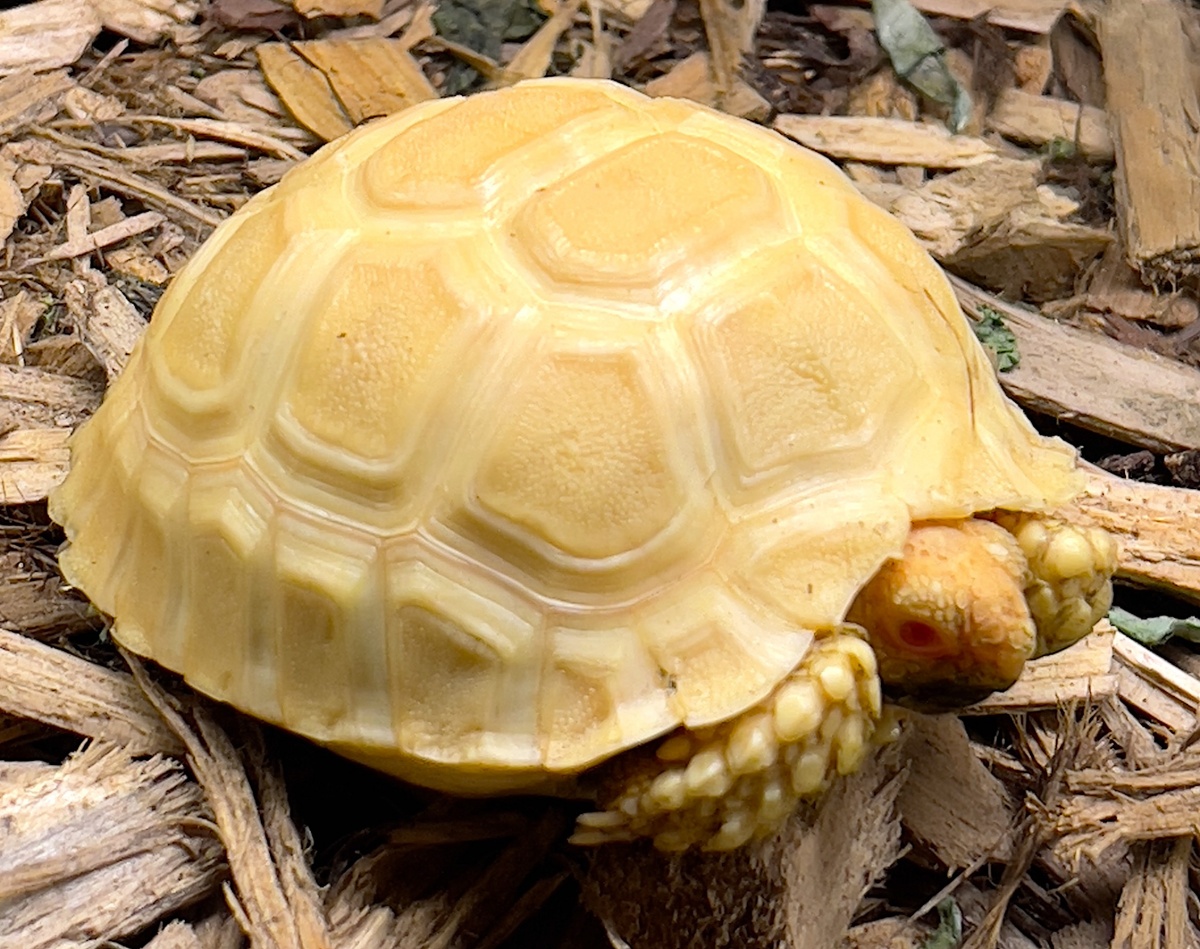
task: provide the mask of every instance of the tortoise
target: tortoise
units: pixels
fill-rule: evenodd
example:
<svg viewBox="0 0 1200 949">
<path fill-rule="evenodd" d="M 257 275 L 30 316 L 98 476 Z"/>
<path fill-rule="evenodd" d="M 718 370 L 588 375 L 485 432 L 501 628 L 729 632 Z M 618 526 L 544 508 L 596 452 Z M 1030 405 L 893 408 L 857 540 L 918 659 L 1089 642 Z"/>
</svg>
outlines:
<svg viewBox="0 0 1200 949">
<path fill-rule="evenodd" d="M 65 527 L 62 573 L 108 615 L 119 643 L 181 674 L 199 691 L 407 781 L 459 795 L 592 793 L 599 803 L 576 824 L 577 843 L 649 837 L 662 849 L 731 849 L 774 830 L 797 806 L 861 763 L 880 731 L 885 699 L 954 707 L 1013 684 L 1025 661 L 1077 641 L 1109 607 L 1116 551 L 1105 533 L 1065 525 L 1052 512 L 1082 489 L 1074 449 L 1040 433 L 1004 395 L 941 270 L 902 225 L 859 195 L 834 164 L 766 129 L 683 100 L 655 99 L 608 81 L 549 79 L 423 104 L 363 126 L 324 148 L 224 221 L 170 285 L 121 377 L 73 439 L 71 472 L 51 499 L 51 515 Z"/>
</svg>

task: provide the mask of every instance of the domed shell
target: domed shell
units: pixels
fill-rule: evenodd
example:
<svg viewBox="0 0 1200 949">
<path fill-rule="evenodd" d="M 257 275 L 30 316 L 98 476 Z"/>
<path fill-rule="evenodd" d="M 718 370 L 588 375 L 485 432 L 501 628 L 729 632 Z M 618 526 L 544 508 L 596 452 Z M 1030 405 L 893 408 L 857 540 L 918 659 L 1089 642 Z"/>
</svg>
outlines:
<svg viewBox="0 0 1200 949">
<path fill-rule="evenodd" d="M 71 542 L 61 557 L 64 574 L 114 619 L 117 640 L 183 675 L 199 690 L 403 777 L 452 790 L 483 791 L 529 786 L 551 773 L 574 772 L 680 725 L 701 726 L 733 716 L 769 694 L 884 560 L 898 553 L 913 519 L 955 517 L 997 507 L 1042 510 L 1078 491 L 1072 450 L 1040 436 L 1004 397 L 941 272 L 902 226 L 862 198 L 831 163 L 767 130 L 686 102 L 650 98 L 606 81 L 542 80 L 468 98 L 433 101 L 371 124 L 328 146 L 227 220 L 171 285 L 124 374 L 73 442 L 73 470 L 51 503 Z"/>
</svg>

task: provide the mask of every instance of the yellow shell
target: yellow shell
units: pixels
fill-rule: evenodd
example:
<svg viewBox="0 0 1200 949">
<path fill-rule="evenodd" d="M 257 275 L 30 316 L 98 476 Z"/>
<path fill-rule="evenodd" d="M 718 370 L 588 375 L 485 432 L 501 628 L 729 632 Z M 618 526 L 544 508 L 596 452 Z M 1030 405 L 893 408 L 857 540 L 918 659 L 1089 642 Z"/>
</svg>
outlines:
<svg viewBox="0 0 1200 949">
<path fill-rule="evenodd" d="M 722 721 L 761 701 L 798 663 L 818 630 L 838 624 L 859 587 L 901 546 L 913 519 L 958 516 L 996 507 L 1043 510 L 1078 491 L 1072 450 L 1037 434 L 1003 395 L 941 272 L 902 226 L 862 198 L 830 162 L 766 130 L 686 102 L 650 99 L 613 83 L 547 79 L 462 99 L 438 100 L 371 124 L 328 146 L 224 223 L 169 288 L 128 368 L 73 444 L 73 471 L 51 503 L 71 542 L 61 558 L 65 575 L 115 620 L 118 641 L 180 673 L 203 692 L 403 777 L 451 790 L 492 792 L 579 770 L 672 729 Z"/>
</svg>

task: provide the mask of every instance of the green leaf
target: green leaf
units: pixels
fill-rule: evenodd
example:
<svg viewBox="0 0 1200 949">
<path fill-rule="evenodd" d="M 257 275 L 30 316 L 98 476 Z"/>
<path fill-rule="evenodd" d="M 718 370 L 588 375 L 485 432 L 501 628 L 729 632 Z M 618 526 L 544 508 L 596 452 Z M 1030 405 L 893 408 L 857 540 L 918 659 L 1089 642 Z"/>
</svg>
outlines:
<svg viewBox="0 0 1200 949">
<path fill-rule="evenodd" d="M 922 944 L 921 949 L 956 949 L 960 944 L 962 937 L 962 919 L 961 912 L 953 898 L 947 897 L 938 903 L 939 924 L 937 930 Z"/>
<path fill-rule="evenodd" d="M 1178 638 L 1194 643 L 1200 643 L 1200 618 L 1192 617 L 1181 619 L 1165 616 L 1140 618 L 1118 607 L 1113 607 L 1108 614 L 1108 618 L 1112 625 L 1127 636 L 1148 647 L 1158 646 L 1172 638 Z"/>
<path fill-rule="evenodd" d="M 992 308 L 984 306 L 980 308 L 981 319 L 973 324 L 974 331 L 981 343 L 995 354 L 998 371 L 1007 372 L 1017 367 L 1020 361 L 1016 338 L 1012 332 L 1005 324 L 1000 314 Z"/>
<path fill-rule="evenodd" d="M 441 0 L 432 18 L 439 35 L 447 39 L 465 46 L 494 60 L 499 59 L 502 42 L 524 40 L 533 34 L 546 19 L 534 0 Z M 453 95 L 464 91 L 477 81 L 478 75 L 473 68 L 462 62 L 455 64 L 448 74 L 444 94 Z"/>
</svg>

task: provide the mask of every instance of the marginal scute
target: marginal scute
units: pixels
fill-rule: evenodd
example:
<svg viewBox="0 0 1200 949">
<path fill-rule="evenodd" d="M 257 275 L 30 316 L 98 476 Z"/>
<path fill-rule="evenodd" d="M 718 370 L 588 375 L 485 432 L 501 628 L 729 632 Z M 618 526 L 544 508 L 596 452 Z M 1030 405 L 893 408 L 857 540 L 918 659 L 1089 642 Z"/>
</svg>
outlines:
<svg viewBox="0 0 1200 949">
<path fill-rule="evenodd" d="M 731 151 L 704 140 L 668 132 L 639 140 L 596 160 L 532 197 L 515 221 L 510 240 L 542 268 L 550 281 L 566 286 L 598 284 L 605 288 L 650 286 L 662 280 L 669 264 L 692 257 L 718 234 L 726 241 L 741 223 L 754 221 L 761 225 L 781 217 L 769 174 Z"/>
</svg>

